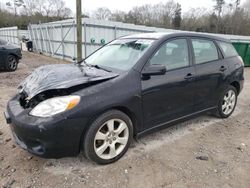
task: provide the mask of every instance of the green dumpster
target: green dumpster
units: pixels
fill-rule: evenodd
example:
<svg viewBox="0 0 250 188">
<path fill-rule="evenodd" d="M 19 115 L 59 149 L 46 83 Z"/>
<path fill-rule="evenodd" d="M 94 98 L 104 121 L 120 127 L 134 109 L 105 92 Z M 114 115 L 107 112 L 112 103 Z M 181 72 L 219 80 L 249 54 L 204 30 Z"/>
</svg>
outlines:
<svg viewBox="0 0 250 188">
<path fill-rule="evenodd" d="M 242 58 L 244 62 L 245 66 L 250 66 L 250 43 L 237 42 L 233 42 L 233 44 L 235 48 L 238 53 Z"/>
</svg>

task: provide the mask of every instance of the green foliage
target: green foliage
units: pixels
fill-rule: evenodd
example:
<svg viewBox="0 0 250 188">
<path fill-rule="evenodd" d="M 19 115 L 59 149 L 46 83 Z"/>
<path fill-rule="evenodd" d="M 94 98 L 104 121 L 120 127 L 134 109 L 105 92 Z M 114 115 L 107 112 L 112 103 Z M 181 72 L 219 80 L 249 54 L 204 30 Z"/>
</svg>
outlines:
<svg viewBox="0 0 250 188">
<path fill-rule="evenodd" d="M 92 16 L 97 19 L 118 21 L 122 22 L 171 29 L 180 29 L 190 31 L 194 31 L 229 34 L 250 35 L 250 0 L 244 0 L 244 6 L 241 5 L 241 0 L 231 0 L 228 5 L 224 0 L 213 0 L 215 4 L 213 11 L 209 12 L 206 8 L 202 9 L 202 8 L 191 9 L 185 13 L 182 12 L 181 5 L 172 0 L 169 0 L 162 3 L 151 5 L 147 4 L 142 6 L 135 7 L 128 12 L 118 11 L 113 12 L 104 7 L 97 9 Z M 21 29 L 26 29 L 29 23 L 39 23 L 40 20 L 42 23 L 60 20 L 68 18 L 72 15 L 71 10 L 66 8 L 63 0 L 24 0 L 24 6 L 19 7 L 16 16 L 13 11 L 1 10 L 0 8 L 0 27 L 18 26 Z M 83 15 L 83 17 L 88 17 L 87 15 Z M 19 1 L 23 0 L 16 0 Z"/>
<path fill-rule="evenodd" d="M 20 29 L 27 29 L 27 27 L 29 24 L 30 23 L 36 24 L 40 22 L 40 21 L 43 23 L 55 21 L 62 20 L 66 18 L 58 17 L 50 17 L 44 16 L 38 13 L 34 15 L 29 16 L 25 15 L 15 15 L 6 11 L 0 10 L 0 28 L 3 27 L 19 26 L 17 27 Z"/>
<path fill-rule="evenodd" d="M 244 6 L 240 6 L 241 0 L 235 0 L 231 1 L 232 3 L 228 4 L 223 0 L 212 0 L 215 2 L 214 11 L 210 12 L 205 8 L 193 8 L 183 14 L 182 12 L 181 5 L 172 0 L 168 0 L 167 2 L 153 5 L 146 5 L 135 7 L 127 13 L 122 11 L 116 11 L 111 14 L 110 20 L 149 26 L 160 27 L 170 29 L 180 29 L 190 31 L 208 32 L 213 33 L 233 34 L 246 35 L 250 35 L 250 0 L 246 0 Z"/>
<path fill-rule="evenodd" d="M 214 0 L 216 3 L 215 7 L 214 5 L 214 10 L 218 12 L 218 15 L 219 17 L 222 11 L 223 6 L 225 5 L 225 1 L 223 0 Z"/>
<path fill-rule="evenodd" d="M 19 29 L 27 29 L 29 23 L 33 23 L 36 24 L 40 22 L 44 23 L 54 21 L 63 20 L 70 17 L 72 13 L 72 11 L 66 7 L 65 6 L 65 2 L 62 0 L 35 0 L 37 1 L 29 0 L 10 0 L 6 5 L 7 9 L 0 9 L 0 28 L 5 27 L 18 26 Z"/>
</svg>

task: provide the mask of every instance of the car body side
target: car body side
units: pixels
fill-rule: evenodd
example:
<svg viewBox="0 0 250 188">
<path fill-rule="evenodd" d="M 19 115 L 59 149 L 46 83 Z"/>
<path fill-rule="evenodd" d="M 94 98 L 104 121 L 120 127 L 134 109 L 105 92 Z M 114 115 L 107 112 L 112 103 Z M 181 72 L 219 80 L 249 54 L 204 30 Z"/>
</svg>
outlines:
<svg viewBox="0 0 250 188">
<path fill-rule="evenodd" d="M 150 91 L 145 91 L 143 87 L 143 80 L 141 72 L 151 58 L 163 43 L 174 38 L 185 38 L 189 41 L 190 65 L 196 71 L 200 68 L 194 62 L 194 57 L 190 43 L 190 37 L 197 37 L 215 41 L 224 39 L 207 37 L 203 35 L 187 34 L 171 34 L 156 40 L 146 53 L 142 56 L 138 62 L 130 71 L 122 73 L 119 76 L 102 83 L 98 84 L 76 91 L 71 95 L 79 95 L 82 99 L 77 107 L 69 111 L 54 116 L 49 118 L 43 118 L 33 117 L 29 115 L 29 109 L 22 111 L 19 106 L 17 96 L 10 101 L 7 108 L 8 116 L 17 116 L 18 122 L 12 123 L 21 125 L 30 131 L 25 131 L 15 126 L 12 127 L 15 131 L 27 138 L 27 142 L 35 137 L 38 143 L 46 144 L 47 151 L 45 152 L 40 148 L 33 148 L 31 149 L 23 147 L 33 153 L 44 157 L 55 158 L 66 156 L 73 156 L 79 153 L 84 135 L 93 121 L 100 115 L 106 111 L 112 109 L 116 109 L 122 111 L 130 117 L 133 123 L 134 131 L 134 136 L 139 136 L 161 128 L 209 110 L 216 109 L 218 100 L 221 92 L 229 85 L 234 85 L 237 89 L 239 93 L 242 89 L 244 80 L 243 75 L 243 66 L 239 64 L 239 57 L 223 58 L 223 53 L 217 45 L 220 58 L 219 62 L 225 65 L 228 69 L 223 73 L 217 72 L 214 74 L 220 74 L 220 82 L 217 83 L 216 91 L 210 91 L 214 94 L 210 104 L 206 108 L 194 109 L 188 114 L 184 116 L 174 118 L 170 121 L 164 122 L 151 122 L 151 127 L 145 126 L 145 116 L 143 99 L 146 92 L 154 92 L 154 88 L 150 88 Z M 208 62 L 207 70 L 201 74 L 201 79 L 209 79 L 210 73 Z M 200 84 L 196 84 L 192 93 L 199 93 L 199 90 L 203 83 L 201 81 Z M 180 74 L 179 70 L 166 71 L 172 74 Z M 45 136 L 41 136 L 40 132 L 46 132 Z M 56 147 L 51 145 L 52 142 L 56 144 Z M 34 147 L 38 146 L 34 142 Z M 163 100 L 161 97 L 158 101 Z M 51 151 L 56 149 L 57 152 Z M 188 82 L 182 84 L 188 84 Z M 225 42 L 230 42 L 226 40 Z M 20 145 L 22 144 L 20 140 Z"/>
<path fill-rule="evenodd" d="M 104 83 L 90 87 L 75 93 L 85 97 L 83 98 L 83 103 L 80 110 L 76 112 L 72 111 L 73 117 L 75 116 L 82 117 L 80 116 L 91 117 L 89 124 L 97 117 L 104 112 L 111 109 L 116 109 L 120 110 L 126 114 L 132 119 L 134 126 L 134 132 L 136 136 L 140 136 L 150 131 L 159 128 L 156 122 L 152 123 L 151 128 L 147 129 L 144 125 L 145 114 L 143 111 L 143 96 L 144 92 L 142 86 L 143 79 L 141 73 L 143 69 L 151 58 L 160 47 L 163 44 L 170 40 L 178 38 L 186 38 L 190 41 L 190 38 L 201 38 L 214 41 L 217 47 L 220 59 L 216 62 L 218 65 L 218 71 L 221 64 L 227 68 L 225 72 L 215 72 L 215 74 L 221 74 L 219 82 L 217 83 L 216 90 L 210 92 L 214 94 L 210 105 L 205 108 L 200 107 L 189 114 L 191 116 L 209 110 L 217 108 L 217 103 L 221 94 L 227 86 L 232 85 L 237 88 L 238 94 L 242 90 L 244 81 L 243 73 L 244 69 L 243 65 L 240 62 L 238 57 L 223 58 L 224 55 L 220 48 L 215 41 L 222 41 L 230 43 L 230 41 L 214 38 L 190 34 L 185 35 L 181 34 L 179 36 L 175 34 L 175 38 L 170 35 L 161 39 L 156 41 L 148 51 L 139 61 L 132 70 L 116 78 Z M 195 65 L 193 51 L 194 50 L 190 49 L 191 56 L 190 67 L 193 66 L 196 72 L 197 66 L 203 66 L 205 64 Z M 195 84 L 195 89 L 192 93 L 198 93 L 203 83 Z M 202 73 L 203 79 L 209 79 L 210 70 L 206 69 L 207 72 Z M 163 127 L 169 123 L 171 123 L 175 120 L 179 120 L 183 117 L 176 117 L 173 121 L 161 123 Z M 206 64 L 214 66 L 213 62 L 207 62 Z M 172 70 L 169 72 L 173 72 L 177 70 Z M 188 48 L 192 48 L 190 44 Z M 209 75 L 206 77 L 203 75 Z M 95 115 L 91 118 L 94 113 Z"/>
</svg>

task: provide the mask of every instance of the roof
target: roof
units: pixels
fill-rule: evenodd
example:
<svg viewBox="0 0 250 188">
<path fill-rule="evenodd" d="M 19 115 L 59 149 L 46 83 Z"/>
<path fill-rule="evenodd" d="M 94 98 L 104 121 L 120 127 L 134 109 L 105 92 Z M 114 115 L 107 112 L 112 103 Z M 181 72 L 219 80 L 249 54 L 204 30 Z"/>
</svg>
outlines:
<svg viewBox="0 0 250 188">
<path fill-rule="evenodd" d="M 129 35 L 121 38 L 140 38 L 155 39 L 159 39 L 170 34 L 173 34 L 173 32 L 168 32 L 170 33 L 166 32 L 161 32 L 163 33 L 155 32 L 151 32 L 149 33 L 145 33 L 137 34 Z"/>
<path fill-rule="evenodd" d="M 177 32 L 159 32 L 145 33 L 130 35 L 121 38 L 127 39 L 128 38 L 135 38 L 152 39 L 161 39 L 167 37 L 187 36 L 194 37 L 203 37 L 218 40 L 228 42 L 230 42 L 230 40 L 226 38 L 207 33 L 206 34 L 194 32 L 184 32 L 181 31 Z"/>
</svg>

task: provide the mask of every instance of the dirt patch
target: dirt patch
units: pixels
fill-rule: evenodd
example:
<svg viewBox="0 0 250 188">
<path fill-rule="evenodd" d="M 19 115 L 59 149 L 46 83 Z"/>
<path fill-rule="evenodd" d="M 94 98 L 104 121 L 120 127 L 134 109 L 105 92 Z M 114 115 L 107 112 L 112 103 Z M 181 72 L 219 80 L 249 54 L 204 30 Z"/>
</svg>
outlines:
<svg viewBox="0 0 250 188">
<path fill-rule="evenodd" d="M 250 184 L 250 73 L 250 69 L 245 69 L 245 87 L 239 98 L 238 105 L 233 115 L 229 118 L 225 120 L 218 119 L 207 115 L 170 127 L 162 131 L 144 137 L 134 142 L 126 155 L 120 160 L 113 164 L 105 166 L 96 165 L 85 159 L 81 153 L 78 157 L 72 158 L 65 158 L 56 160 L 52 159 L 46 160 L 31 155 L 17 146 L 12 138 L 10 130 L 4 119 L 3 114 L 6 105 L 11 96 L 16 93 L 17 85 L 32 71 L 37 67 L 48 64 L 59 63 L 65 63 L 62 61 L 35 54 L 25 53 L 17 71 L 12 73 L 0 72 L 0 186 L 11 187 L 83 187 L 91 188 L 102 187 L 114 188 L 131 187 L 141 188 L 152 187 L 158 188 L 161 187 L 189 187 L 193 188 L 208 187 L 244 187 L 248 188 Z"/>
</svg>

